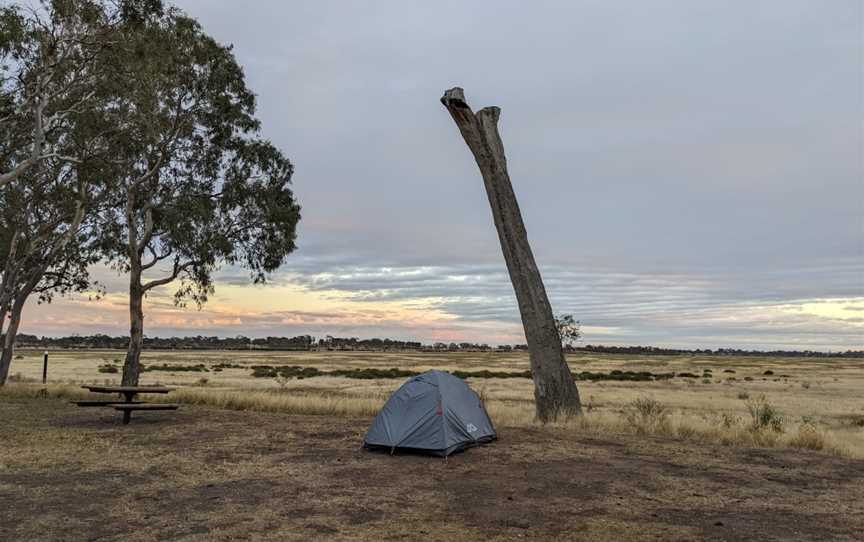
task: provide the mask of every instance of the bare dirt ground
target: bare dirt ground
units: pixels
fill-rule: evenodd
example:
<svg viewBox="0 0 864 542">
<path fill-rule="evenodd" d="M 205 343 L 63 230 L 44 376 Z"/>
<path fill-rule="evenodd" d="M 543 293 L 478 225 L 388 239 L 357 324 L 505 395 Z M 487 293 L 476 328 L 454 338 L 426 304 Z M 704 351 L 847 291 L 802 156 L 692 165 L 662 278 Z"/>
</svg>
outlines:
<svg viewBox="0 0 864 542">
<path fill-rule="evenodd" d="M 185 407 L 174 413 L 142 413 L 125 427 L 111 409 L 80 409 L 61 401 L 3 397 L 0 408 L 0 540 L 469 540 L 473 539 L 618 540 L 860 540 L 864 529 L 864 461 L 806 452 L 703 446 L 669 438 L 625 436 L 596 439 L 554 429 L 499 428 L 500 441 L 448 458 L 363 452 L 359 445 L 370 420 L 318 417 Z"/>
</svg>

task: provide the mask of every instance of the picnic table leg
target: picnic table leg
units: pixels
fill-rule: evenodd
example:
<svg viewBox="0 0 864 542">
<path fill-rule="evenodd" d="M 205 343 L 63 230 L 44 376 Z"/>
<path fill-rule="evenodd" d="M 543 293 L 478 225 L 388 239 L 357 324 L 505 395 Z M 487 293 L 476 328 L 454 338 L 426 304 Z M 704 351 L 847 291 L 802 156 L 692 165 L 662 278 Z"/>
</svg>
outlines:
<svg viewBox="0 0 864 542">
<path fill-rule="evenodd" d="M 128 425 L 131 420 L 131 410 L 124 410 L 123 415 L 123 424 Z M 123 392 L 124 398 L 126 403 L 132 403 L 134 398 L 135 394 L 134 392 Z"/>
</svg>

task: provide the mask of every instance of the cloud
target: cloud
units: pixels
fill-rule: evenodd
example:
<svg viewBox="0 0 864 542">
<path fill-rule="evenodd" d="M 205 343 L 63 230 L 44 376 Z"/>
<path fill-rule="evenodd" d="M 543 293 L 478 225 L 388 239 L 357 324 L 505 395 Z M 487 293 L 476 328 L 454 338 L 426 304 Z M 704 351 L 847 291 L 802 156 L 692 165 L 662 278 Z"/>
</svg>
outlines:
<svg viewBox="0 0 864 542">
<path fill-rule="evenodd" d="M 860 52 L 864 46 L 861 1 L 773 0 L 758 3 L 669 0 L 626 5 L 613 2 L 411 2 L 344 3 L 329 0 L 239 3 L 227 0 L 177 0 L 218 40 L 231 44 L 257 97 L 264 132 L 296 163 L 295 187 L 304 210 L 296 251 L 265 290 L 249 287 L 245 271 L 227 268 L 218 275 L 216 295 L 202 312 L 174 310 L 168 290 L 150 298 L 154 333 L 284 334 L 309 331 L 422 338 L 467 337 L 493 342 L 521 341 L 519 319 L 481 179 L 475 163 L 438 99 L 443 89 L 462 84 L 472 106 L 498 105 L 510 172 L 532 245 L 554 307 L 584 321 L 588 341 L 704 346 L 765 346 L 861 347 L 859 321 L 834 315 L 839 302 L 858 310 L 864 294 L 864 182 Z M 119 300 L 114 298 L 110 316 L 66 302 L 36 309 L 27 325 L 32 332 L 126 328 Z M 109 292 L 124 292 L 123 279 L 110 278 Z"/>
</svg>

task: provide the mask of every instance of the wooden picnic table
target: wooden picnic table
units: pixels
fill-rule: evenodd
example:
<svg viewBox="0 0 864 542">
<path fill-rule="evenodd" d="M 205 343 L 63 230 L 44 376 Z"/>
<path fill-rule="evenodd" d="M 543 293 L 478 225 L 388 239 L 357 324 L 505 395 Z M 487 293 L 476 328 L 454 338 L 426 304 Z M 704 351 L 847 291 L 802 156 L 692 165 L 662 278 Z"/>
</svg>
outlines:
<svg viewBox="0 0 864 542">
<path fill-rule="evenodd" d="M 83 388 L 95 393 L 99 393 L 120 394 L 124 396 L 127 402 L 132 402 L 135 395 L 145 393 L 166 394 L 174 390 L 172 388 L 157 386 L 82 386 Z"/>
<path fill-rule="evenodd" d="M 123 411 L 123 423 L 128 424 L 131 419 L 131 412 L 137 410 L 176 410 L 180 405 L 161 403 L 143 403 L 139 401 L 133 401 L 136 395 L 145 393 L 166 394 L 175 389 L 159 386 L 83 386 L 81 387 L 95 393 L 118 394 L 124 397 L 124 401 L 75 401 L 77 405 L 81 407 L 110 406 L 119 411 Z"/>
</svg>

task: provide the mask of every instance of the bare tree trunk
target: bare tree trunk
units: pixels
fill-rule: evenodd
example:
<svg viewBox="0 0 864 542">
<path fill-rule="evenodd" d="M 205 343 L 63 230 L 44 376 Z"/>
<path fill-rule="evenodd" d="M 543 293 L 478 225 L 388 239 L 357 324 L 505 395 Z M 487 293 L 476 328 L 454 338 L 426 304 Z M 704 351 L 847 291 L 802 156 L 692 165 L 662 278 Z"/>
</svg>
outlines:
<svg viewBox="0 0 864 542">
<path fill-rule="evenodd" d="M 456 87 L 445 92 L 441 100 L 453 118 L 481 171 L 508 271 L 516 294 L 528 346 L 535 389 L 536 417 L 543 423 L 557 420 L 560 416 L 581 415 L 581 404 L 577 388 L 565 358 L 549 301 L 529 244 L 521 214 L 507 170 L 503 145 L 496 125 L 501 111 L 498 107 L 487 107 L 474 114 L 466 102 L 462 88 Z"/>
<path fill-rule="evenodd" d="M 130 322 L 130 339 L 124 363 L 122 377 L 122 386 L 138 386 L 141 371 L 140 358 L 143 346 L 143 297 L 144 293 L 141 284 L 141 271 L 140 266 L 133 265 L 130 275 L 129 304 Z"/>
<path fill-rule="evenodd" d="M 11 309 L 11 305 L 5 299 L 0 302 L 0 337 L 4 336 L 8 317 Z M 0 285 L 0 290 L 2 290 L 2 285 Z"/>
<path fill-rule="evenodd" d="M 5 384 L 9 373 L 14 352 L 15 341 L 17 336 L 17 332 L 20 325 L 22 311 L 28 295 L 19 295 L 16 299 L 11 308 L 10 319 L 3 338 L 2 353 L 0 356 L 0 386 Z"/>
</svg>

